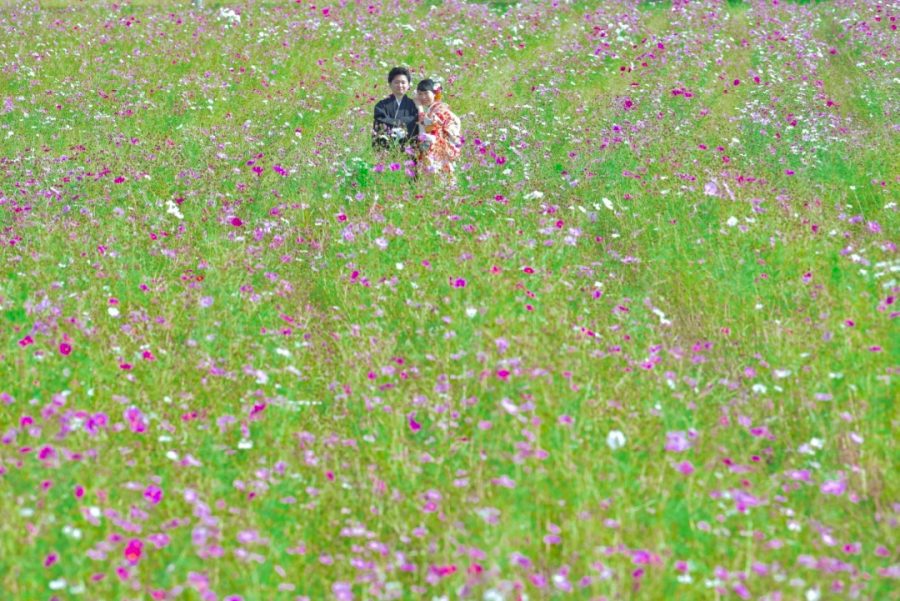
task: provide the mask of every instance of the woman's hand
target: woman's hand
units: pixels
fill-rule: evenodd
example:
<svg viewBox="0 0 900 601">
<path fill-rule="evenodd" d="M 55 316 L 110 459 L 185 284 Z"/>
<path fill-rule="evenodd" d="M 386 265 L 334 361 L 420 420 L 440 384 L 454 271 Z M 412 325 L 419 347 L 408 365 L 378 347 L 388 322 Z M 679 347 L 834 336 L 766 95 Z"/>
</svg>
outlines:
<svg viewBox="0 0 900 601">
<path fill-rule="evenodd" d="M 429 134 L 423 134 L 418 135 L 418 139 L 422 148 L 428 150 L 433 144 L 436 140 L 436 136 Z"/>
</svg>

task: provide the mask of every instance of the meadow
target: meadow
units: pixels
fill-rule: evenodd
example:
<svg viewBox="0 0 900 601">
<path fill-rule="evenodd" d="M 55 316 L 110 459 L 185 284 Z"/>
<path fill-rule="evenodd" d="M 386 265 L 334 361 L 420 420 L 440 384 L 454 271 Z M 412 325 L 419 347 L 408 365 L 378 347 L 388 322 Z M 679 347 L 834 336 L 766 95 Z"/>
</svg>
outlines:
<svg viewBox="0 0 900 601">
<path fill-rule="evenodd" d="M 896 381 L 900 373 L 898 218 L 900 97 L 896 3 L 864 0 L 719 2 L 323 0 L 218 2 L 27 1 L 0 5 L 0 564 L 0 599 L 121 600 L 610 599 L 896 599 L 900 574 Z M 408 156 L 376 154 L 369 145 L 373 104 L 388 94 L 386 71 L 399 64 L 441 81 L 465 136 L 455 186 L 411 176 Z"/>
</svg>

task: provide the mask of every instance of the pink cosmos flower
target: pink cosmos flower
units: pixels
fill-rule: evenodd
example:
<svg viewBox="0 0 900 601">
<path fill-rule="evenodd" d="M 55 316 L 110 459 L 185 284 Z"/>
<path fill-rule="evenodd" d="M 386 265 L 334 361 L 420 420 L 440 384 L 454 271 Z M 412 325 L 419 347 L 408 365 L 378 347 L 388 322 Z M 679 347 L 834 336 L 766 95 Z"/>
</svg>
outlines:
<svg viewBox="0 0 900 601">
<path fill-rule="evenodd" d="M 843 495 L 846 490 L 846 481 L 842 479 L 841 480 L 825 481 L 822 485 L 820 489 L 822 493 L 834 495 L 838 496 Z"/>
<path fill-rule="evenodd" d="M 680 463 L 676 466 L 679 472 L 685 475 L 690 475 L 696 470 L 690 461 L 685 461 Z"/>
<path fill-rule="evenodd" d="M 143 544 L 139 539 L 131 539 L 126 546 L 124 552 L 124 556 L 127 561 L 133 565 L 137 564 L 141 557 Z"/>
<path fill-rule="evenodd" d="M 156 505 L 160 503 L 163 497 L 163 492 L 160 488 L 156 486 L 151 484 L 145 489 L 143 497 L 152 504 Z"/>
<path fill-rule="evenodd" d="M 672 452 L 682 452 L 688 450 L 691 445 L 685 432 L 681 431 L 674 431 L 670 432 L 667 432 L 666 437 L 665 450 Z"/>
</svg>

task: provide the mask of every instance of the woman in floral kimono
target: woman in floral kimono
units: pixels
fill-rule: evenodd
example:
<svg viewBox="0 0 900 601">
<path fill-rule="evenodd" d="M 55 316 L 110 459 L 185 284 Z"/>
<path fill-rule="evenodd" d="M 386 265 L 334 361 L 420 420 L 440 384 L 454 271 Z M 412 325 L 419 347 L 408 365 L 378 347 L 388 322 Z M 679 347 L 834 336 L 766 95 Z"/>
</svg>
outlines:
<svg viewBox="0 0 900 601">
<path fill-rule="evenodd" d="M 440 85 L 429 79 L 424 79 L 417 84 L 416 101 L 419 108 L 419 153 L 417 165 L 419 173 L 436 174 L 444 181 L 451 184 L 455 184 L 454 161 L 459 157 L 461 144 L 459 119 L 451 112 L 448 105 L 441 101 L 442 91 Z"/>
</svg>

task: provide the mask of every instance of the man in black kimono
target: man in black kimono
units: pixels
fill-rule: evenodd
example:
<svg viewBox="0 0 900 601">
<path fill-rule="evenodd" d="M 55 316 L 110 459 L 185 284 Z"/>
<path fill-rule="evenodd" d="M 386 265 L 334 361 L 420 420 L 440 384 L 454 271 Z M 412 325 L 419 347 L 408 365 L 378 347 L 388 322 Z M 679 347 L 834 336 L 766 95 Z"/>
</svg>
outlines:
<svg viewBox="0 0 900 601">
<path fill-rule="evenodd" d="M 373 147 L 377 150 L 388 150 L 394 148 L 404 149 L 416 141 L 418 131 L 417 127 L 418 108 L 414 102 L 406 96 L 411 82 L 411 76 L 409 70 L 404 67 L 395 67 L 388 73 L 388 81 L 391 91 L 391 95 L 377 103 L 374 110 L 373 141 Z"/>
</svg>

